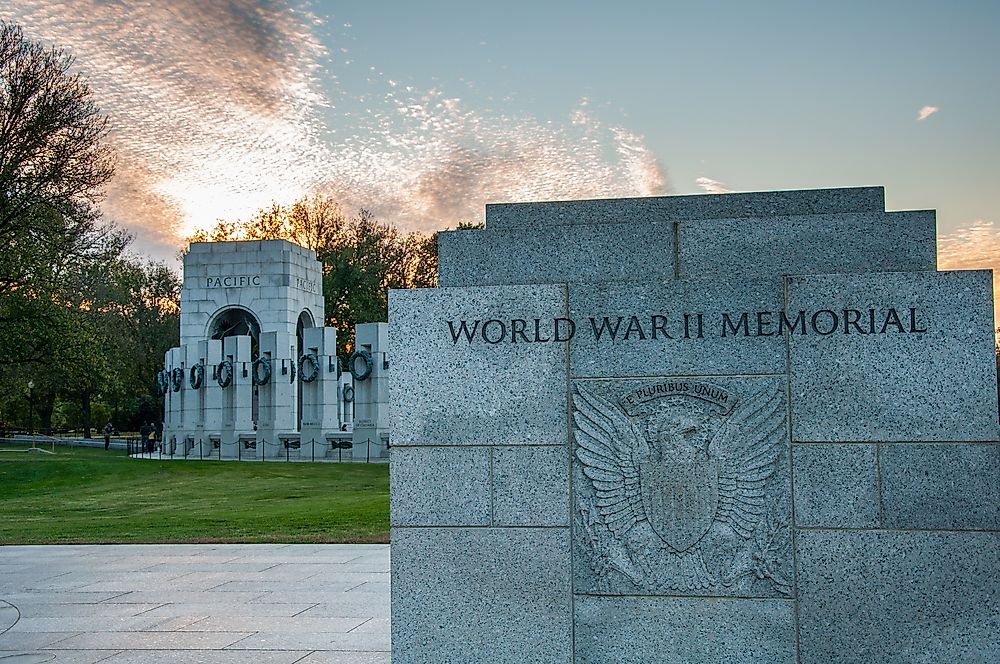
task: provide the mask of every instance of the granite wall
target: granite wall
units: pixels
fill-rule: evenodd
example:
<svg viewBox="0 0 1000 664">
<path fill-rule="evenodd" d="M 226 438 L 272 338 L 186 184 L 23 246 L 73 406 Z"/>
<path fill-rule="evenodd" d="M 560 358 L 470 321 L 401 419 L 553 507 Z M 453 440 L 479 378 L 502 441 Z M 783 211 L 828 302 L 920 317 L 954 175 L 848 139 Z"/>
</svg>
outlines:
<svg viewBox="0 0 1000 664">
<path fill-rule="evenodd" d="M 393 662 L 986 662 L 1000 660 L 1000 484 L 992 284 L 989 271 L 937 272 L 933 212 L 886 212 L 880 188 L 487 206 L 487 229 L 440 235 L 441 289 L 390 293 L 390 341 L 394 363 L 391 479 Z"/>
</svg>

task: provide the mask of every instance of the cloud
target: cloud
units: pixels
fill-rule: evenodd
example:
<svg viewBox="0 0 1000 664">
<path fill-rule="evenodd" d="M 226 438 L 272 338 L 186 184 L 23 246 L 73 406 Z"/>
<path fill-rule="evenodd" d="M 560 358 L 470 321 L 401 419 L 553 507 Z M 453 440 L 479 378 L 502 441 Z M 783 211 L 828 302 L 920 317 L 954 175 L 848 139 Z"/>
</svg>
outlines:
<svg viewBox="0 0 1000 664">
<path fill-rule="evenodd" d="M 992 269 L 995 304 L 995 310 L 1000 312 L 1000 252 L 1000 228 L 996 227 L 993 221 L 979 219 L 968 226 L 938 237 L 938 268 L 945 270 L 959 270 Z"/>
<path fill-rule="evenodd" d="M 172 257 L 186 235 L 221 218 L 244 218 L 273 201 L 288 202 L 317 190 L 335 195 L 348 207 L 365 206 L 404 229 L 428 231 L 482 217 L 485 202 L 665 194 L 669 189 L 665 171 L 642 137 L 594 115 L 586 98 L 567 112 L 564 122 L 548 122 L 517 112 L 480 109 L 443 89 L 422 90 L 401 83 L 407 72 L 381 71 L 347 53 L 349 25 L 328 25 L 294 2 L 172 0 L 168 2 L 132 3 L 78 0 L 71 11 L 55 0 L 24 0 L 0 6 L 0 17 L 20 22 L 29 37 L 43 39 L 67 48 L 94 89 L 96 101 L 111 117 L 120 166 L 103 207 L 106 216 L 131 228 L 142 248 L 157 257 Z M 363 83 L 343 84 L 357 76 L 339 76 L 360 67 L 371 72 Z"/>
<path fill-rule="evenodd" d="M 938 107 L 928 105 L 921 108 L 918 114 L 917 121 L 923 121 L 940 110 Z"/>
<path fill-rule="evenodd" d="M 696 185 L 706 193 L 711 194 L 718 194 L 729 193 L 732 191 L 725 187 L 723 183 L 704 176 L 696 179 Z"/>
</svg>

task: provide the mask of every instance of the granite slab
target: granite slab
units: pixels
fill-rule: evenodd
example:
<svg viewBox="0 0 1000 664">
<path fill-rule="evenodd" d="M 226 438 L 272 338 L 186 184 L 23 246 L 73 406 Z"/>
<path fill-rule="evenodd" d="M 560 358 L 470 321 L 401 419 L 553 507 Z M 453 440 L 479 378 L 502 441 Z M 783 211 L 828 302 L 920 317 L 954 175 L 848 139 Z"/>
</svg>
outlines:
<svg viewBox="0 0 1000 664">
<path fill-rule="evenodd" d="M 800 442 L 997 441 L 997 380 L 994 345 L 992 275 L 989 271 L 955 271 L 836 275 L 795 276 L 787 278 L 787 311 L 802 312 L 809 325 L 788 336 L 791 385 L 793 441 Z"/>
<path fill-rule="evenodd" d="M 1000 596 L 995 574 L 1000 567 L 1000 533 L 981 533 L 803 530 L 797 534 L 800 657 L 802 664 L 852 663 L 919 664 L 985 664 L 1000 660 Z"/>
<path fill-rule="evenodd" d="M 795 519 L 796 525 L 802 527 L 846 528 L 875 528 L 881 525 L 878 483 L 878 464 L 876 446 L 864 444 L 814 444 L 816 445 L 793 445 Z"/>
<path fill-rule="evenodd" d="M 1000 530 L 1000 444 L 899 444 L 881 446 L 880 453 L 882 500 L 885 526 L 889 528 L 924 529 L 957 529 Z"/>
<path fill-rule="evenodd" d="M 493 524 L 500 526 L 569 526 L 569 453 L 568 446 L 557 446 L 536 447 L 525 446 L 492 448 L 493 494 Z"/>
<path fill-rule="evenodd" d="M 843 214 L 691 221 L 680 222 L 678 241 L 678 278 L 758 278 L 765 275 L 900 272 L 936 269 L 936 224 L 934 211 L 886 212 Z"/>
<path fill-rule="evenodd" d="M 485 232 L 481 230 L 440 232 L 438 236 L 439 264 L 439 286 L 444 287 L 459 287 L 578 282 L 596 282 L 669 279 L 675 276 L 675 224 L 655 224 L 595 226 L 559 226 L 538 228 L 529 234 L 518 232 Z"/>
<path fill-rule="evenodd" d="M 512 664 L 528 661 L 549 663 L 572 662 L 572 624 L 568 528 L 395 528 L 392 532 L 393 549 L 392 568 L 392 636 L 394 664 L 445 662 Z"/>
<path fill-rule="evenodd" d="M 729 664 L 795 664 L 796 658 L 794 604 L 786 600 L 745 600 L 737 599 L 709 601 L 679 598 L 577 597 L 575 603 L 576 664 L 632 664 L 638 662 L 655 662 L 659 664 L 684 664 L 725 662 Z"/>
<path fill-rule="evenodd" d="M 395 526 L 483 526 L 492 524 L 491 483 L 491 449 L 484 447 L 392 447 L 391 454 L 390 493 L 396 498 L 390 503 L 390 523 Z"/>
<path fill-rule="evenodd" d="M 540 285 L 500 288 L 424 289 L 389 292 L 390 346 L 410 350 L 392 356 L 394 378 L 390 386 L 393 446 L 432 445 L 533 445 L 567 443 L 565 379 L 566 355 L 564 344 L 524 341 L 533 337 L 537 318 L 541 339 L 567 309 L 564 286 Z M 514 335 L 515 323 L 529 332 Z"/>
<path fill-rule="evenodd" d="M 486 204 L 486 229 L 490 231 L 533 231 L 539 227 L 622 223 L 633 224 L 657 223 L 695 219 L 714 219 L 845 213 L 877 213 L 885 210 L 884 187 L 843 188 L 651 197 L 542 202 Z"/>
</svg>

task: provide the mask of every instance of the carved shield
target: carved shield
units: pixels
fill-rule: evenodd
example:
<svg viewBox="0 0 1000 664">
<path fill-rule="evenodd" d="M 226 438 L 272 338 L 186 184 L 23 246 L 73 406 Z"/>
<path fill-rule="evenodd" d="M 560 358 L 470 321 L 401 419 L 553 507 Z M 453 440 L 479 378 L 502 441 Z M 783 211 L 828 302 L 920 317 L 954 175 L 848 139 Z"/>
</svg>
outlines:
<svg viewBox="0 0 1000 664">
<path fill-rule="evenodd" d="M 708 531 L 715 517 L 719 502 L 718 483 L 718 465 L 715 458 L 703 461 L 681 463 L 666 461 L 648 461 L 640 464 L 641 495 L 647 518 L 655 532 L 665 543 L 678 552 L 685 551 L 700 541 Z"/>
</svg>

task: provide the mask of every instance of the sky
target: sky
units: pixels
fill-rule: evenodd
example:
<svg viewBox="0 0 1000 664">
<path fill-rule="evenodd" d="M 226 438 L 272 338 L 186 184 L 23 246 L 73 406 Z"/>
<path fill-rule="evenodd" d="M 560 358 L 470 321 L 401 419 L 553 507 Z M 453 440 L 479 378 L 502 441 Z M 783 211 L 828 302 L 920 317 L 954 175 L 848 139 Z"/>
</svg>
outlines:
<svg viewBox="0 0 1000 664">
<path fill-rule="evenodd" d="M 66 48 L 94 90 L 95 100 L 111 118 L 119 165 L 102 207 L 106 218 L 134 232 L 136 251 L 171 263 L 192 231 L 313 193 L 333 194 L 350 211 L 362 206 L 404 230 L 427 232 L 483 219 L 486 202 L 497 202 L 884 185 L 888 210 L 937 209 L 940 268 L 1000 267 L 1000 17 L 1000 2 L 609 2 L 605 1 L 403 2 L 311 0 L 0 0 L 0 18 L 19 22 L 28 36 Z"/>
</svg>

